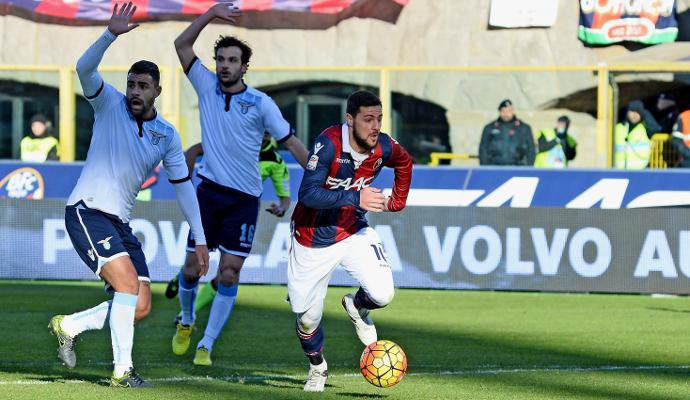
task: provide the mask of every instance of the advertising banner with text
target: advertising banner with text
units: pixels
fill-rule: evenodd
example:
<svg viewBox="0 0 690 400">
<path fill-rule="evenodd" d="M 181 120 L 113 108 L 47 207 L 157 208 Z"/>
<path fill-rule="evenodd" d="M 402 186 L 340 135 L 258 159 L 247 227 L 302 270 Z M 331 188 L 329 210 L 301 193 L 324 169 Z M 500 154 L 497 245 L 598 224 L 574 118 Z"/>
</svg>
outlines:
<svg viewBox="0 0 690 400">
<path fill-rule="evenodd" d="M 413 207 L 398 213 L 382 213 L 369 216 L 370 225 L 378 231 L 398 287 L 595 292 L 670 293 L 690 293 L 690 219 L 688 210 L 683 208 L 626 209 L 620 210 L 545 208 Z M 74 252 L 64 226 L 64 202 L 55 200 L 0 199 L 0 279 L 97 279 Z M 153 281 L 165 281 L 175 274 L 183 263 L 188 226 L 174 201 L 153 201 L 138 204 L 131 225 L 142 243 Z M 252 255 L 247 259 L 241 275 L 241 282 L 286 284 L 286 262 L 290 239 L 289 220 L 262 212 L 255 235 Z M 337 269 L 331 283 L 339 285 L 355 285 L 344 271 Z M 214 276 L 218 257 L 215 253 L 211 263 L 212 269 L 206 279 Z"/>
</svg>

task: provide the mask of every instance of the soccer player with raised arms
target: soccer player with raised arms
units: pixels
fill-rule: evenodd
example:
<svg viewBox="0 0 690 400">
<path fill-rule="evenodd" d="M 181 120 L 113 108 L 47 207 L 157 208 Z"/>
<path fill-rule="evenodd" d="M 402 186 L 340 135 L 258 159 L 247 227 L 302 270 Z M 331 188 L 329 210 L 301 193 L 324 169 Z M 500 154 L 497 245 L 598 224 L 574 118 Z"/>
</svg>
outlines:
<svg viewBox="0 0 690 400">
<path fill-rule="evenodd" d="M 241 267 L 251 250 L 262 190 L 262 184 L 258 163 L 262 141 L 265 131 L 287 148 L 302 166 L 306 166 L 307 150 L 295 136 L 289 124 L 282 116 L 278 107 L 268 95 L 249 86 L 242 79 L 249 66 L 252 50 L 246 43 L 232 36 L 221 36 L 214 44 L 215 73 L 206 68 L 197 57 L 193 49 L 194 43 L 205 26 L 216 18 L 233 24 L 241 12 L 231 3 L 218 3 L 192 22 L 175 40 L 175 47 L 182 66 L 198 97 L 203 155 L 201 177 L 197 191 L 204 229 L 209 249 L 219 249 L 221 253 L 219 268 L 217 293 L 213 301 L 203 337 L 197 344 L 193 363 L 197 365 L 212 365 L 211 354 L 214 345 L 229 317 L 236 299 Z M 173 354 L 182 355 L 189 349 L 195 319 L 194 306 L 199 279 L 198 265 L 189 253 L 179 279 L 179 299 L 182 311 L 182 318 L 172 339 Z M 196 241 L 192 231 L 188 241 L 188 251 L 193 251 Z"/>
<path fill-rule="evenodd" d="M 411 181 L 412 161 L 405 149 L 388 135 L 381 132 L 382 103 L 376 95 L 367 91 L 357 91 L 348 97 L 346 109 L 346 123 L 328 127 L 316 140 L 300 186 L 297 205 L 292 216 L 293 238 L 288 260 L 288 293 L 292 311 L 297 314 L 296 332 L 304 352 L 311 364 L 304 391 L 323 392 L 328 375 L 327 364 L 323 355 L 324 331 L 321 324 L 325 297 L 330 277 L 337 266 L 341 265 L 361 286 L 357 292 L 343 297 L 342 304 L 355 326 L 358 337 L 365 346 L 377 341 L 377 332 L 369 313 L 390 303 L 394 294 L 392 271 L 378 235 L 367 223 L 366 212 L 401 211 L 405 206 Z M 384 166 L 394 169 L 394 186 L 391 196 L 385 197 L 379 189 L 370 186 Z"/>
<path fill-rule="evenodd" d="M 105 281 L 107 291 L 114 291 L 113 299 L 86 310 L 69 315 L 59 315 L 52 318 L 49 327 L 57 337 L 59 344 L 58 355 L 69 369 L 77 365 L 74 349 L 76 337 L 83 331 L 102 328 L 108 319 L 111 332 L 114 363 L 111 386 L 141 388 L 152 386 L 135 372 L 132 360 L 134 322 L 143 319 L 151 310 L 151 298 L 149 271 L 141 245 L 132 231 L 129 222 L 136 196 L 143 182 L 161 161 L 176 192 L 179 205 L 197 240 L 193 260 L 197 273 L 204 274 L 208 271 L 208 253 L 198 204 L 183 153 L 179 136 L 174 127 L 159 115 L 154 105 L 155 100 L 161 93 L 159 68 L 153 62 L 143 60 L 133 63 L 127 75 L 127 87 L 124 95 L 104 81 L 97 69 L 107 48 L 121 35 L 130 31 L 139 25 L 129 23 L 137 8 L 131 3 L 116 4 L 106 31 L 90 46 L 78 61 L 76 68 L 85 96 L 93 108 L 95 115 L 92 137 L 85 164 L 77 183 L 68 199 L 65 214 L 65 225 L 73 245 L 79 256 L 95 274 Z"/>
</svg>

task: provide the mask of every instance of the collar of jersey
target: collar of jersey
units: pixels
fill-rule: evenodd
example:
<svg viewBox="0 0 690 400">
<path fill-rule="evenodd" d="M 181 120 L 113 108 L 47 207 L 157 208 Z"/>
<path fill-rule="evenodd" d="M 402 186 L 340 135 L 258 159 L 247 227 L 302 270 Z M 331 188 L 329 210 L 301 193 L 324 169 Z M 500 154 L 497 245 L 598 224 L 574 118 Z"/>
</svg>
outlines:
<svg viewBox="0 0 690 400">
<path fill-rule="evenodd" d="M 348 126 L 345 122 L 341 127 L 342 143 L 342 152 L 345 152 L 350 154 L 351 156 L 354 152 L 356 154 L 360 154 L 353 150 L 349 142 L 349 130 Z M 375 147 L 371 149 L 370 153 L 374 154 L 376 146 Z"/>
<path fill-rule="evenodd" d="M 244 84 L 244 89 L 241 90 L 236 92 L 226 92 L 223 90 L 219 80 L 217 80 L 217 93 L 222 95 L 226 95 L 233 96 L 241 94 L 247 91 L 248 89 L 248 85 L 242 79 L 242 83 Z"/>
</svg>

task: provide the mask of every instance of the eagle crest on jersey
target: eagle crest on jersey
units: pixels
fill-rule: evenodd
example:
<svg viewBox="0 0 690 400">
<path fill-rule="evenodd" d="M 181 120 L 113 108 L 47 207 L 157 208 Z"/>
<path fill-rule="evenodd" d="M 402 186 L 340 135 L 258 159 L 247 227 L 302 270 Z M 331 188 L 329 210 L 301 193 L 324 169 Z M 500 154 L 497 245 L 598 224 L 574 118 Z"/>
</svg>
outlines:
<svg viewBox="0 0 690 400">
<path fill-rule="evenodd" d="M 241 108 L 242 115 L 243 114 L 247 114 L 250 108 L 251 107 L 255 106 L 255 104 L 251 102 L 247 102 L 240 100 L 238 102 Z"/>
<path fill-rule="evenodd" d="M 159 144 L 161 138 L 165 138 L 167 136 L 163 133 L 161 133 L 150 129 L 149 132 L 151 134 L 152 138 L 151 140 L 152 144 L 157 145 Z"/>
</svg>

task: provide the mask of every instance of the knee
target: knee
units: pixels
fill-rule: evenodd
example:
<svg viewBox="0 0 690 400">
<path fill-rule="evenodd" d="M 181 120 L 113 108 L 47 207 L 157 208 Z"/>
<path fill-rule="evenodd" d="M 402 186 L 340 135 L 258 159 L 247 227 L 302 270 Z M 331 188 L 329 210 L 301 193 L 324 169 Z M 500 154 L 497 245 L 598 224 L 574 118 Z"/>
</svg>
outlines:
<svg viewBox="0 0 690 400">
<path fill-rule="evenodd" d="M 241 265 L 237 265 L 229 263 L 222 265 L 218 277 L 218 282 L 224 286 L 231 286 L 236 285 L 239 281 L 239 277 L 240 273 Z"/>
<path fill-rule="evenodd" d="M 321 321 L 321 314 L 313 310 L 309 310 L 306 312 L 297 314 L 297 323 L 300 330 L 306 334 L 310 334 L 315 331 L 318 327 Z"/>
<path fill-rule="evenodd" d="M 117 282 L 117 286 L 113 285 L 113 288 L 118 292 L 136 295 L 138 295 L 139 291 L 139 283 L 135 273 L 132 277 L 128 277 L 125 279 L 123 279 L 119 282 Z"/>
<path fill-rule="evenodd" d="M 367 293 L 372 302 L 381 307 L 385 307 L 393 300 L 394 294 L 394 289 L 391 285 L 391 287 L 377 290 L 371 293 Z"/>
<path fill-rule="evenodd" d="M 189 256 L 193 253 L 189 253 L 187 258 L 182 272 L 182 276 L 185 281 L 190 283 L 194 283 L 200 279 L 199 274 L 200 272 L 196 263 L 195 262 L 195 258 Z"/>
</svg>

